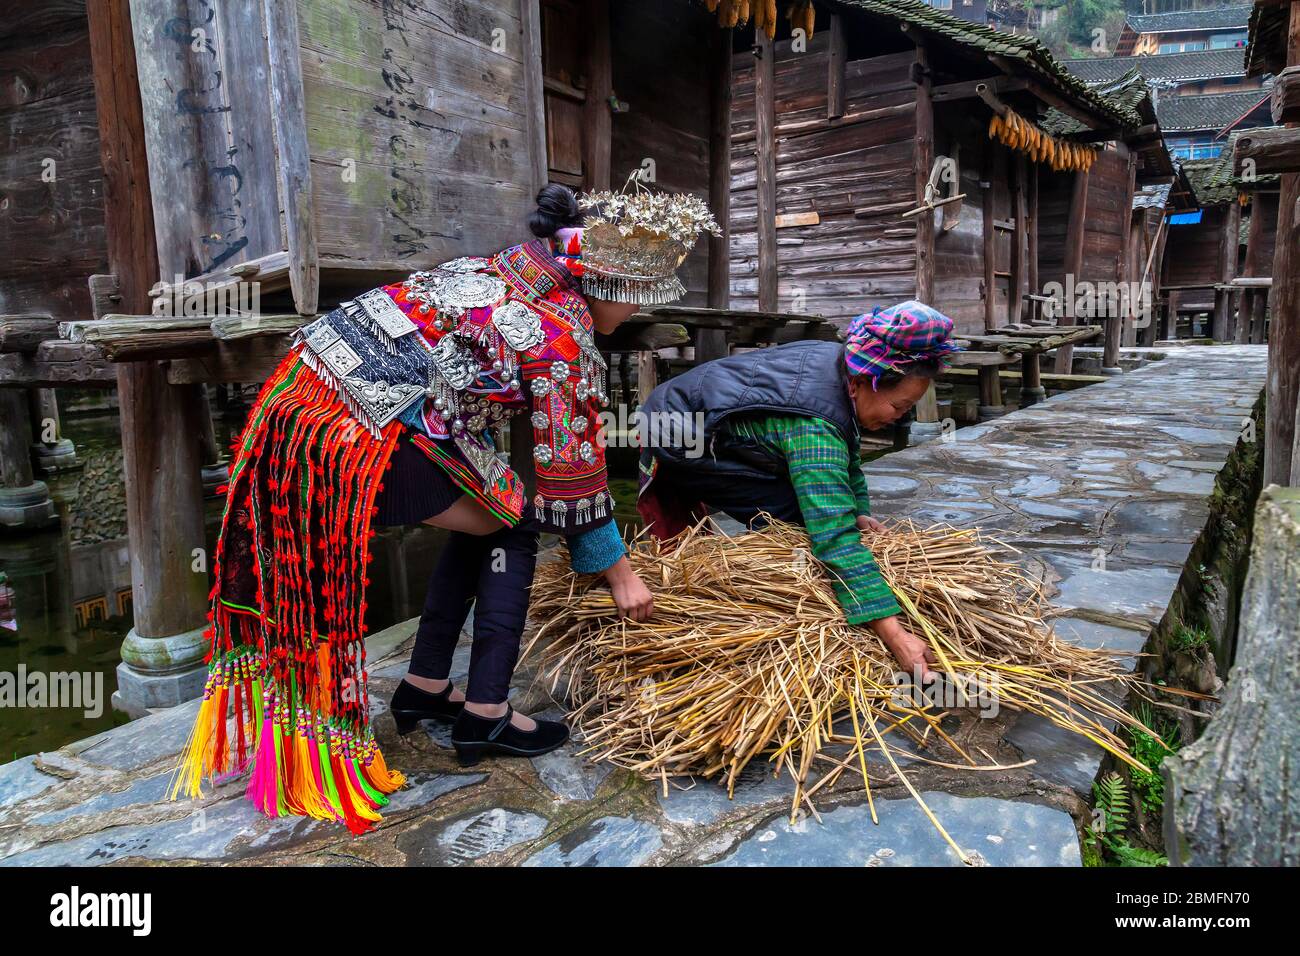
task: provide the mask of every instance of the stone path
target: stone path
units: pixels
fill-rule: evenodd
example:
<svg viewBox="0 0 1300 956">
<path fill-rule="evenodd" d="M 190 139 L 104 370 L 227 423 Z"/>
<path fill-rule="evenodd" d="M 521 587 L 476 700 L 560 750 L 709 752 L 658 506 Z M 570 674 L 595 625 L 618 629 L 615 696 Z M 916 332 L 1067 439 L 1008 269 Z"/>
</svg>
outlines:
<svg viewBox="0 0 1300 956">
<path fill-rule="evenodd" d="M 820 821 L 802 816 L 790 822 L 790 785 L 751 764 L 732 801 L 713 783 L 669 791 L 579 758 L 575 746 L 533 761 L 488 761 L 468 772 L 457 766 L 444 729 L 433 725 L 399 740 L 382 706 L 405 667 L 413 623 L 376 634 L 369 643 L 379 731 L 389 763 L 407 771 L 411 784 L 396 795 L 380 830 L 356 839 L 341 827 L 295 818 L 268 821 L 242 799 L 243 781 L 228 783 L 197 803 L 164 801 L 167 777 L 197 708 L 191 703 L 48 753 L 0 766 L 0 862 L 5 865 L 254 860 L 260 863 L 610 865 L 870 865 L 957 864 L 956 858 L 896 781 L 876 790 L 879 826 L 872 824 L 860 790 L 845 786 L 819 804 Z M 1205 523 L 1215 474 L 1226 460 L 1263 386 L 1266 354 L 1261 346 L 1169 349 L 1168 358 L 1112 380 L 876 461 L 867 468 L 876 514 L 976 526 L 1014 537 L 1028 562 L 1052 585 L 1061 635 L 1088 644 L 1136 651 L 1165 611 L 1190 550 Z M 1035 759 L 1034 766 L 1005 773 L 964 773 L 913 763 L 907 772 L 958 843 L 988 865 L 1079 865 L 1078 831 L 1101 752 L 1035 718 L 1005 713 L 995 719 L 949 718 L 960 740 L 1006 763 Z M 538 691 L 521 686 L 515 703 L 522 708 L 546 706 Z M 469 650 L 464 642 L 453 674 L 463 674 Z"/>
</svg>

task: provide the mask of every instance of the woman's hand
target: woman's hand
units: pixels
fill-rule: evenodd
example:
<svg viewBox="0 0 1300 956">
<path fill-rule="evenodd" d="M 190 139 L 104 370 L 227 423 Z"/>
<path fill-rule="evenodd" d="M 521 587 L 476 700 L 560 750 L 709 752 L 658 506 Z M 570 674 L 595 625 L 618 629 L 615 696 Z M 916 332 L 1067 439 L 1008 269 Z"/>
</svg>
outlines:
<svg viewBox="0 0 1300 956">
<path fill-rule="evenodd" d="M 633 569 L 627 557 L 623 556 L 603 573 L 610 586 L 615 603 L 622 617 L 629 618 L 635 621 L 646 621 L 653 612 L 653 597 L 649 589 Z"/>
<path fill-rule="evenodd" d="M 883 533 L 887 531 L 886 526 L 878 520 L 868 515 L 859 515 L 856 519 L 856 523 L 859 530 L 870 531 L 877 533 Z"/>
<path fill-rule="evenodd" d="M 871 628 L 894 655 L 900 665 L 907 674 L 927 683 L 938 675 L 927 666 L 938 662 L 927 643 L 914 635 L 903 625 L 897 614 L 870 622 Z"/>
</svg>

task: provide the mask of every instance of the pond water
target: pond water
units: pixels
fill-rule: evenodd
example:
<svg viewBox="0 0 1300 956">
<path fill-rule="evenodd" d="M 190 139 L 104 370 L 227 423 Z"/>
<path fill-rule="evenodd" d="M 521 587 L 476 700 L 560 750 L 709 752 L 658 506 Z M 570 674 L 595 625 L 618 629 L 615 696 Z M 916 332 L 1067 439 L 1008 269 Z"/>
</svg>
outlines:
<svg viewBox="0 0 1300 956">
<path fill-rule="evenodd" d="M 122 641 L 131 626 L 131 589 L 118 417 L 110 408 L 86 415 L 63 414 L 62 433 L 75 444 L 82 469 L 45 478 L 61 518 L 58 529 L 35 534 L 0 536 L 0 573 L 7 582 L 0 585 L 0 673 L 18 676 L 24 674 L 77 674 L 97 688 L 102 680 L 101 713 L 71 708 L 0 706 L 0 763 L 61 746 L 127 721 L 110 707 Z M 419 614 L 426 588 L 444 533 L 423 527 L 383 529 L 374 541 L 375 565 L 369 597 L 368 624 L 373 632 Z M 208 547 L 213 548 L 222 506 L 216 497 L 206 500 Z M 240 426 L 241 419 L 225 420 L 213 414 L 219 447 L 228 447 L 231 430 Z"/>
</svg>

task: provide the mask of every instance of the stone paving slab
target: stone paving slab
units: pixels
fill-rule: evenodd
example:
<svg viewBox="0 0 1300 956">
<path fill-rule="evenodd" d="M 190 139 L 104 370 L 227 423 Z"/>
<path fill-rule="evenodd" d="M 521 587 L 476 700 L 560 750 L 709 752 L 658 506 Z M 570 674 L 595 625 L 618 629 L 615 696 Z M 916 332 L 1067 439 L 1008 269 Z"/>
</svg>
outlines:
<svg viewBox="0 0 1300 956">
<path fill-rule="evenodd" d="M 732 799 L 713 782 L 657 784 L 583 758 L 580 741 L 536 761 L 488 760 L 469 773 L 456 764 L 445 726 L 426 723 L 421 731 L 398 738 L 384 704 L 404 672 L 415 623 L 407 621 L 368 640 L 376 725 L 387 759 L 410 776 L 376 831 L 355 839 L 341 827 L 295 818 L 268 821 L 242 799 L 243 781 L 231 781 L 196 802 L 160 800 L 198 705 L 195 701 L 48 753 L 0 766 L 0 865 L 213 862 L 452 865 L 961 865 L 880 760 L 869 763 L 879 824 L 872 823 L 861 789 L 846 778 L 816 806 L 821 820 L 791 807 L 793 787 L 756 762 L 740 776 Z M 1214 476 L 1229 455 L 1263 387 L 1266 357 L 1262 346 L 1169 349 L 1166 359 L 990 422 L 874 461 L 866 469 L 876 515 L 975 526 L 1014 540 L 1025 566 L 1042 577 L 1063 616 L 1056 626 L 1064 640 L 1134 652 L 1162 616 L 1193 544 L 1206 523 Z M 1005 764 L 1034 759 L 1033 766 L 1004 773 L 964 773 L 909 760 L 906 771 L 959 845 L 987 865 L 1079 865 L 1078 829 L 1086 819 L 1085 797 L 1100 763 L 1101 752 L 1035 716 L 1005 713 L 994 719 L 951 716 L 944 729 Z M 517 676 L 515 706 L 532 711 L 555 706 L 523 670 Z M 452 676 L 462 677 L 468 664 L 469 639 L 458 649 Z"/>
</svg>

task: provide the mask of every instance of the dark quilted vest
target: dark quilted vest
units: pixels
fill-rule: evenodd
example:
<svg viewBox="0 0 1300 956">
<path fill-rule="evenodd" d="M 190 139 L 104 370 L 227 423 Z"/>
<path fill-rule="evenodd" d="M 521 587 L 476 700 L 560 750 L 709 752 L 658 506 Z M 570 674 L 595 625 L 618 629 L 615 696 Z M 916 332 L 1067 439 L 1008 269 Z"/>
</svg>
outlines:
<svg viewBox="0 0 1300 956">
<path fill-rule="evenodd" d="M 704 452 L 700 458 L 687 458 L 685 447 L 657 447 L 653 453 L 664 463 L 738 477 L 780 474 L 786 470 L 785 462 L 758 444 L 730 435 L 724 424 L 733 416 L 768 412 L 820 418 L 836 427 L 852 450 L 858 448 L 859 430 L 840 360 L 844 347 L 836 342 L 807 341 L 747 352 L 700 365 L 656 388 L 641 409 L 647 413 L 673 413 L 693 422 L 695 413 L 703 414 Z"/>
</svg>

